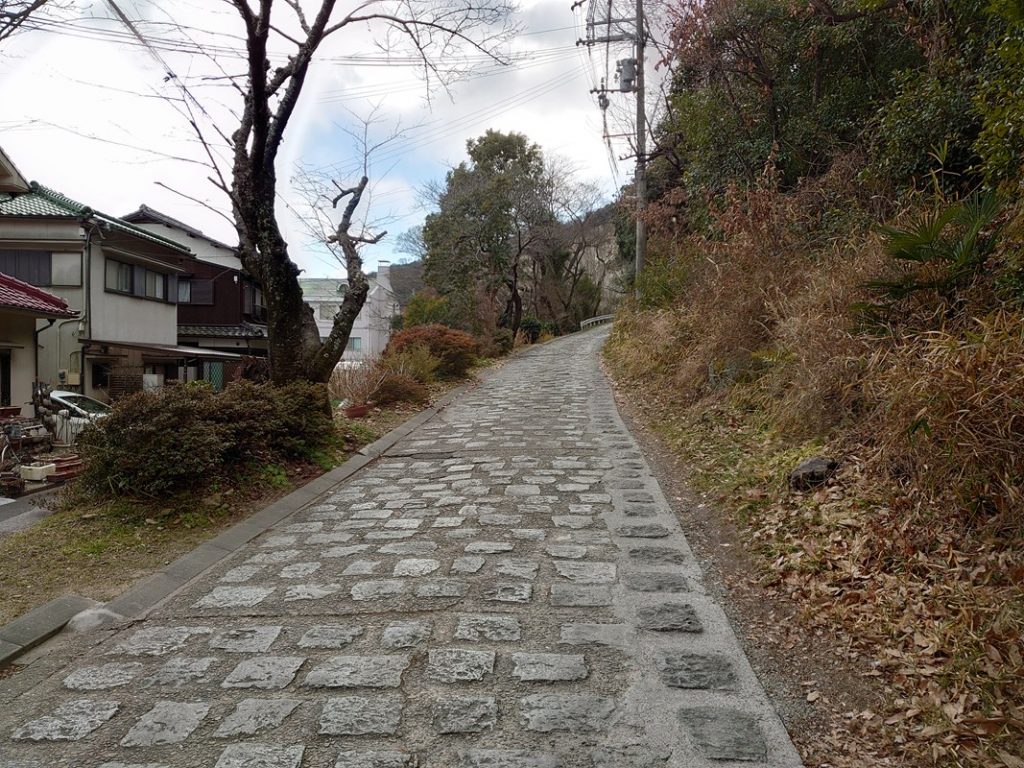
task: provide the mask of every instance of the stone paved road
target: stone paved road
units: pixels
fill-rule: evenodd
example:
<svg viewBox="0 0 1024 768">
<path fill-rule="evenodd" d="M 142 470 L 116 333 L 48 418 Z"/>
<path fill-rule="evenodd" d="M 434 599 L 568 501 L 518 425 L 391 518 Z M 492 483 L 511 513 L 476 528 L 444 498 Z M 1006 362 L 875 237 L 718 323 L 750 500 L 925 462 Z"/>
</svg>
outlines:
<svg viewBox="0 0 1024 768">
<path fill-rule="evenodd" d="M 231 768 L 648 768 L 704 766 L 800 766 L 799 759 L 740 649 L 721 609 L 704 592 L 700 570 L 641 453 L 620 420 L 597 362 L 602 330 L 549 343 L 507 364 L 364 470 L 200 576 L 146 618 L 120 630 L 24 692 L 0 713 L 0 768 L 169 766 Z"/>
</svg>

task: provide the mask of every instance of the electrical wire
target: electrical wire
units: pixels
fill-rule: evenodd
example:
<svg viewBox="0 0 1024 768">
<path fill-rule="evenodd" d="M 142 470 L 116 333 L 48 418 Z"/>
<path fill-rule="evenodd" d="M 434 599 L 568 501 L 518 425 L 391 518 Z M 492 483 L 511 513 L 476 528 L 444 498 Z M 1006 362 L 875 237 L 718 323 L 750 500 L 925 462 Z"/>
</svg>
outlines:
<svg viewBox="0 0 1024 768">
<path fill-rule="evenodd" d="M 321 92 L 320 101 L 324 103 L 339 103 L 356 100 L 390 96 L 422 90 L 422 84 L 417 82 L 400 85 L 369 85 L 361 87 L 333 89 Z M 471 74 L 456 81 L 460 84 L 486 78 L 515 74 L 528 70 L 566 61 L 576 57 L 577 53 L 572 50 L 530 59 L 528 63 L 512 67 L 499 66 Z"/>
<path fill-rule="evenodd" d="M 152 51 L 201 55 L 215 55 L 246 60 L 248 54 L 244 48 L 236 48 L 211 42 L 200 42 L 146 34 L 144 43 L 130 32 L 114 29 L 41 18 L 28 20 L 23 27 L 27 30 L 33 30 L 81 40 L 120 43 L 135 47 L 144 47 Z M 385 54 L 326 55 L 318 57 L 318 61 L 364 67 L 422 67 L 422 57 L 415 55 Z M 527 58 L 538 52 L 568 50 L 571 46 L 562 45 L 509 53 L 509 58 L 512 62 L 523 57 Z M 459 56 L 459 61 L 467 65 L 493 63 L 496 59 L 484 52 Z M 287 54 L 270 53 L 270 58 L 277 61 L 287 60 Z M 564 28 L 555 28 L 523 34 L 535 35 L 558 31 Z M 135 22 L 139 28 L 147 27 L 150 22 Z"/>
<path fill-rule="evenodd" d="M 449 121 L 423 133 L 395 143 L 394 147 L 373 158 L 375 163 L 393 161 L 415 151 L 471 129 L 482 122 L 489 121 L 552 91 L 571 83 L 583 73 L 583 68 L 579 66 L 552 80 L 531 87 L 484 107 L 462 115 L 454 121 Z M 339 173 L 343 175 L 354 172 L 359 163 L 351 163 L 347 165 L 324 166 L 317 170 Z"/>
</svg>

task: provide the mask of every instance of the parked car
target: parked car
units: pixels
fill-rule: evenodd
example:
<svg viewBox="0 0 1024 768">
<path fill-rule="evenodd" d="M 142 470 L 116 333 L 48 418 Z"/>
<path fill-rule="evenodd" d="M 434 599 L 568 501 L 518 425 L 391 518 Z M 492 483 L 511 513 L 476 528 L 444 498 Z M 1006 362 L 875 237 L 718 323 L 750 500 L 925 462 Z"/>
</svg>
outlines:
<svg viewBox="0 0 1024 768">
<path fill-rule="evenodd" d="M 83 428 L 90 423 L 106 417 L 110 412 L 110 406 L 100 401 L 76 392 L 53 390 L 48 395 L 53 404 L 56 414 L 56 435 L 66 443 L 73 443 Z"/>
</svg>

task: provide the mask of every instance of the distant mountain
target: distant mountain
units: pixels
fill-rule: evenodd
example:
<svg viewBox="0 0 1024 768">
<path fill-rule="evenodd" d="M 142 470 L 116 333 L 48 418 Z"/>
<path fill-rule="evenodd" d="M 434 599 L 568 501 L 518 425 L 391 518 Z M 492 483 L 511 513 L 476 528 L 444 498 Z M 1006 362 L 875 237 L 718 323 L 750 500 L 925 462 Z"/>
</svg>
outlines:
<svg viewBox="0 0 1024 768">
<path fill-rule="evenodd" d="M 392 264 L 390 271 L 392 287 L 400 306 L 405 307 L 412 295 L 425 287 L 423 276 L 424 266 L 421 259 L 403 264 Z"/>
</svg>

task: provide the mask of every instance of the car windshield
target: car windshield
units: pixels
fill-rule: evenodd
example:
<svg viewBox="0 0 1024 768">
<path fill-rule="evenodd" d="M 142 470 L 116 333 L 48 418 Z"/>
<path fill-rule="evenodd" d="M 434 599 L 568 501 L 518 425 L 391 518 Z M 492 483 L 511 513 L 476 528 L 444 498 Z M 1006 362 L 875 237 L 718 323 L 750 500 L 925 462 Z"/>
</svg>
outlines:
<svg viewBox="0 0 1024 768">
<path fill-rule="evenodd" d="M 105 414 L 110 411 L 110 407 L 104 403 L 82 395 L 64 395 L 61 399 L 67 403 L 76 407 L 88 414 Z"/>
</svg>

